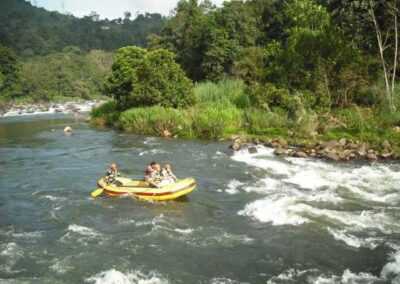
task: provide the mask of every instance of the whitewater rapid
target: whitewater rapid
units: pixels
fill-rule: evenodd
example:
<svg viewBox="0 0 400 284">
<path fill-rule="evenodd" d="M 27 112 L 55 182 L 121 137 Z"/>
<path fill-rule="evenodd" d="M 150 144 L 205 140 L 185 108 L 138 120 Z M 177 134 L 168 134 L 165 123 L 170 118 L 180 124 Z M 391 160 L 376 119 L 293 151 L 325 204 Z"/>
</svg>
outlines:
<svg viewBox="0 0 400 284">
<path fill-rule="evenodd" d="M 234 154 L 232 159 L 259 170 L 257 181 L 252 184 L 247 184 L 237 180 L 232 180 L 225 189 L 225 193 L 232 194 L 243 192 L 257 194 L 257 198 L 246 205 L 238 214 L 257 222 L 275 226 L 303 226 L 309 224 L 316 224 L 323 229 L 337 241 L 354 248 L 366 248 L 373 250 L 379 246 L 386 246 L 391 252 L 387 257 L 388 263 L 382 268 L 380 278 L 367 273 L 354 274 L 349 270 L 344 271 L 342 275 L 321 275 L 308 278 L 310 283 L 379 283 L 386 281 L 393 283 L 400 283 L 400 242 L 397 236 L 400 234 L 400 223 L 398 222 L 400 214 L 400 194 L 399 190 L 400 180 L 399 165 L 379 164 L 340 164 L 310 159 L 288 158 L 276 157 L 273 153 L 273 149 L 259 146 L 256 154 L 251 154 L 245 149 Z M 268 283 L 285 283 L 281 281 L 287 279 L 295 280 L 302 273 L 297 271 L 287 271 L 272 280 Z"/>
</svg>

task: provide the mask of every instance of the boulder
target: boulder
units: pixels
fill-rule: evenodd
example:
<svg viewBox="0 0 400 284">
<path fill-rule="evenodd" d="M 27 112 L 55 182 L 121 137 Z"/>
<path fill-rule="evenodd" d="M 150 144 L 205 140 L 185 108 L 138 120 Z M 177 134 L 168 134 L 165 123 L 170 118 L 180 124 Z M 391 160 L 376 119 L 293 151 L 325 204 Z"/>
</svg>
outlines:
<svg viewBox="0 0 400 284">
<path fill-rule="evenodd" d="M 232 135 L 231 138 L 232 141 L 236 141 L 241 139 L 242 138 L 238 135 Z"/>
<path fill-rule="evenodd" d="M 334 152 L 327 152 L 329 153 L 325 153 L 324 156 L 325 158 L 335 161 L 340 161 L 340 159 L 339 155 L 338 155 Z"/>
<path fill-rule="evenodd" d="M 367 159 L 371 161 L 376 161 L 378 158 L 376 154 L 374 153 L 368 153 L 367 155 Z"/>
<path fill-rule="evenodd" d="M 357 152 L 359 156 L 364 157 L 366 156 L 368 151 L 368 147 L 366 143 L 361 143 L 363 144 L 359 145 Z"/>
<path fill-rule="evenodd" d="M 342 160 L 346 161 L 350 160 L 350 154 L 353 152 L 350 150 L 343 150 L 345 151 L 341 151 L 338 153 L 340 160 Z"/>
<path fill-rule="evenodd" d="M 302 158 L 307 158 L 308 156 L 305 152 L 301 151 L 296 151 L 294 154 L 295 157 Z"/>
<path fill-rule="evenodd" d="M 339 140 L 339 144 L 344 147 L 345 145 L 346 147 L 347 142 L 346 138 L 342 138 Z"/>
<path fill-rule="evenodd" d="M 393 131 L 397 133 L 400 133 L 400 126 L 397 126 L 393 128 Z"/>
<path fill-rule="evenodd" d="M 252 146 L 248 148 L 248 152 L 251 154 L 259 153 L 258 152 L 258 151 L 256 147 Z"/>
<path fill-rule="evenodd" d="M 286 155 L 287 154 L 287 150 L 286 150 L 282 148 L 277 148 L 274 150 L 274 154 L 278 156 Z"/>
<path fill-rule="evenodd" d="M 351 149 L 354 150 L 359 148 L 359 145 L 356 143 L 348 143 L 346 146 L 347 149 Z"/>
<path fill-rule="evenodd" d="M 239 151 L 241 148 L 241 143 L 237 141 L 234 141 L 232 145 L 231 144 L 230 148 L 235 151 Z"/>
<path fill-rule="evenodd" d="M 332 141 L 323 142 L 321 145 L 322 148 L 331 149 L 337 147 L 339 145 L 341 145 L 335 140 L 330 140 Z"/>
<path fill-rule="evenodd" d="M 392 157 L 393 156 L 393 152 L 388 152 L 384 151 L 380 156 L 384 159 L 388 159 Z"/>
<path fill-rule="evenodd" d="M 279 139 L 275 139 L 271 142 L 271 146 L 275 148 L 287 148 L 288 146 L 288 144 L 286 140 L 282 138 L 277 138 Z"/>
</svg>

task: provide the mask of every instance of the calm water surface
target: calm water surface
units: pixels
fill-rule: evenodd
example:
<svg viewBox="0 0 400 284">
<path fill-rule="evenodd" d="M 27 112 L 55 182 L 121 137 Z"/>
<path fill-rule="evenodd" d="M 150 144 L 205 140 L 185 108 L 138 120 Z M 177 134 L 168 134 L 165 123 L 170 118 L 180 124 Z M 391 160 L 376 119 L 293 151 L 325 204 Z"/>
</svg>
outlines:
<svg viewBox="0 0 400 284">
<path fill-rule="evenodd" d="M 259 147 L 259 153 L 251 155 L 244 151 L 231 156 L 226 154 L 227 144 L 152 138 L 90 128 L 88 124 L 64 116 L 0 118 L 0 283 L 273 283 L 400 283 L 400 177 L 398 164 L 352 165 L 340 165 L 311 160 L 274 158 L 270 149 Z M 103 174 L 108 163 L 116 160 L 125 174 L 133 177 L 141 175 L 145 166 L 152 160 L 172 163 L 179 177 L 194 176 L 198 182 L 198 189 L 187 199 L 173 202 L 157 203 L 140 202 L 128 197 L 120 198 L 90 198 L 90 192 L 95 189 L 96 179 Z M 72 136 L 65 136 L 62 130 L 68 124 L 75 130 Z"/>
</svg>

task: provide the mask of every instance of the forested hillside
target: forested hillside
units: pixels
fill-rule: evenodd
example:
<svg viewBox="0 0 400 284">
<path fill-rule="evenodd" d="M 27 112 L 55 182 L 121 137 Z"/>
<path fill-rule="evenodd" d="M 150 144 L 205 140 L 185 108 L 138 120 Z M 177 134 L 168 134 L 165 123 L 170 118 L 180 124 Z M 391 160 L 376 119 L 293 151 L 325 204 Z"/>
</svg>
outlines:
<svg viewBox="0 0 400 284">
<path fill-rule="evenodd" d="M 1 0 L 0 6 L 0 108 L 13 103 L 18 103 L 75 99 L 89 99 L 103 95 L 103 81 L 111 69 L 112 59 L 112 51 L 122 47 L 132 45 L 145 46 L 150 34 L 159 34 L 167 19 L 159 14 L 139 14 L 135 18 L 127 11 L 121 18 L 110 20 L 101 20 L 95 12 L 85 17 L 81 18 L 50 11 L 33 6 L 25 0 Z"/>
<path fill-rule="evenodd" d="M 135 45 L 144 46 L 148 35 L 152 33 L 158 33 L 166 20 L 159 14 L 148 14 L 138 15 L 134 20 L 130 13 L 127 12 L 118 19 L 108 20 L 100 20 L 96 12 L 82 18 L 77 18 L 71 15 L 66 15 L 56 12 L 50 12 L 44 9 L 35 7 L 24 0 L 0 0 L 0 43 L 11 48 L 19 55 L 23 56 L 42 55 L 62 50 L 65 46 L 76 46 L 85 51 L 96 49 L 106 50 L 110 51 L 123 46 L 130 45 Z"/>
</svg>

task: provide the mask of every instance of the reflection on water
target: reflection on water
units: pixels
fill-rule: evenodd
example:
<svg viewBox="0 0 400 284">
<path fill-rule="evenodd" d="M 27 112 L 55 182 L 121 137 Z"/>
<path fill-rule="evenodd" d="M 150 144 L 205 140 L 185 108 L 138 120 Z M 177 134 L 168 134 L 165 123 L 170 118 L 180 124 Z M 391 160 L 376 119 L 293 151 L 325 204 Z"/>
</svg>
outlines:
<svg viewBox="0 0 400 284">
<path fill-rule="evenodd" d="M 86 123 L 63 116 L 3 119 L 0 125 L 0 283 L 11 283 L 357 283 L 398 283 L 400 279 L 400 197 L 398 186 L 400 182 L 399 165 L 341 165 L 310 160 L 274 157 L 269 149 L 260 147 L 258 154 L 238 153 L 231 157 L 225 153 L 227 144 L 180 140 L 166 140 L 90 128 Z M 153 160 L 172 163 L 177 174 L 182 177 L 193 176 L 198 180 L 198 189 L 187 198 L 171 202 L 155 203 L 140 202 L 130 198 L 90 198 L 89 194 L 95 187 L 96 179 L 103 174 L 108 162 L 117 161 L 124 173 L 133 177 L 142 176 L 145 165 Z M 71 136 L 64 136 L 63 129 L 68 124 L 75 130 Z"/>
</svg>

